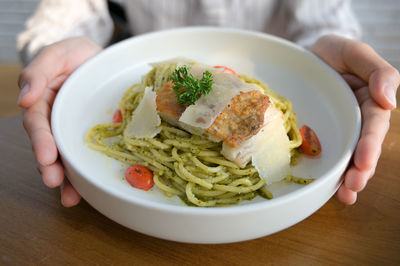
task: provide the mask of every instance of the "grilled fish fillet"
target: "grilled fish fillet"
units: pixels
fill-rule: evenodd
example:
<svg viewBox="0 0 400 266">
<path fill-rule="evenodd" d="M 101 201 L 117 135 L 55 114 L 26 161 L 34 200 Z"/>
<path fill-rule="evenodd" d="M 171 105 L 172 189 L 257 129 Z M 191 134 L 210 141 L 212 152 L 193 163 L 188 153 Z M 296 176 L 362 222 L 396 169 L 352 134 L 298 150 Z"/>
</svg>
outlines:
<svg viewBox="0 0 400 266">
<path fill-rule="evenodd" d="M 238 147 L 242 142 L 247 140 L 256 134 L 264 124 L 264 114 L 270 104 L 269 97 L 263 94 L 258 90 L 254 90 L 246 92 L 242 92 L 235 96 L 222 112 L 215 120 L 209 128 L 205 129 L 195 127 L 179 122 L 179 119 L 186 107 L 182 105 L 177 101 L 173 88 L 173 83 L 169 81 L 165 83 L 157 92 L 157 96 L 156 100 L 157 110 L 162 118 L 169 123 L 180 127 L 194 134 L 202 135 L 206 135 L 214 141 L 222 141 L 227 145 L 234 147 Z"/>
</svg>

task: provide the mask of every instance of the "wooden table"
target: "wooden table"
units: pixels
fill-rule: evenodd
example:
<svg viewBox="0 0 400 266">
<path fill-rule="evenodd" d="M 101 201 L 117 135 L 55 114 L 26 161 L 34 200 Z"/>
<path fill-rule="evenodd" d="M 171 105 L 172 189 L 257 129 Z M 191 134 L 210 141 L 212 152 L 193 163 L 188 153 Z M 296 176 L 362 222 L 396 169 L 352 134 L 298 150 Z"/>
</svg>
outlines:
<svg viewBox="0 0 400 266">
<path fill-rule="evenodd" d="M 21 112 L 20 108 L 17 106 L 17 102 L 19 90 L 17 83 L 18 78 L 20 71 L 21 73 L 22 66 L 16 63 L 4 63 L 0 62 L 0 119 L 15 115 Z"/>
<path fill-rule="evenodd" d="M 123 227 L 105 217 L 83 201 L 78 206 L 71 208 L 61 207 L 59 189 L 51 189 L 44 186 L 36 167 L 30 144 L 21 124 L 21 117 L 17 116 L 0 120 L 0 257 L 0 264 L 7 265 L 41 264 L 56 265 L 62 264 L 85 265 L 93 264 L 178 265 L 263 265 L 267 264 L 284 265 L 336 265 L 340 264 L 355 265 L 400 265 L 400 110 L 395 110 L 392 115 L 391 129 L 384 143 L 382 156 L 375 176 L 364 191 L 360 193 L 358 203 L 352 206 L 345 206 L 333 198 L 312 216 L 288 229 L 270 236 L 246 242 L 218 245 L 203 245 L 176 243 L 146 236 Z"/>
</svg>

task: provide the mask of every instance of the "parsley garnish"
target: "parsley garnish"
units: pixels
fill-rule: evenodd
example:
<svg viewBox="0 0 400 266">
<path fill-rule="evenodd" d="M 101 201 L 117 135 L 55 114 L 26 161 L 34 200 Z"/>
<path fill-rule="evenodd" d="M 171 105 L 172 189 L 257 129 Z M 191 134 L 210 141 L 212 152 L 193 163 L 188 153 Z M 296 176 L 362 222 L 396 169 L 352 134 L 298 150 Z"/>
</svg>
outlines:
<svg viewBox="0 0 400 266">
<path fill-rule="evenodd" d="M 185 65 L 178 68 L 171 74 L 170 78 L 174 83 L 173 88 L 175 92 L 179 103 L 183 105 L 191 105 L 195 103 L 202 95 L 207 95 L 211 91 L 213 82 L 212 75 L 208 70 L 204 72 L 201 80 L 194 78 L 192 74 L 189 73 L 190 67 Z"/>
</svg>

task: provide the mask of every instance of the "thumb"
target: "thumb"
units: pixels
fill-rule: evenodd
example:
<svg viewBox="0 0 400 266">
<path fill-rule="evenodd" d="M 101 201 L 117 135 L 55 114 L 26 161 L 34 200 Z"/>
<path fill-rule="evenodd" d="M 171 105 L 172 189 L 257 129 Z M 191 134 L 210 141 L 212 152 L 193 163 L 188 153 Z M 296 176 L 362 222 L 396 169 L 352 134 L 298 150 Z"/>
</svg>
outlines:
<svg viewBox="0 0 400 266">
<path fill-rule="evenodd" d="M 62 56 L 60 56 L 61 51 L 51 46 L 48 46 L 41 51 L 37 56 L 21 73 L 19 77 L 18 84 L 21 90 L 18 100 L 18 105 L 24 108 L 28 108 L 41 99 L 47 87 L 61 76 L 63 76 L 63 67 L 64 65 Z"/>
<path fill-rule="evenodd" d="M 400 77 L 399 73 L 395 68 L 391 67 L 382 67 L 384 68 L 379 68 L 372 72 L 370 76 L 369 83 L 369 90 L 371 95 L 376 102 L 386 109 L 390 110 L 396 107 L 396 95 L 397 89 L 400 83 Z"/>
<path fill-rule="evenodd" d="M 38 101 L 43 95 L 46 89 L 58 89 L 68 76 L 78 67 L 96 54 L 101 51 L 101 47 L 87 38 L 83 37 L 75 37 L 58 42 L 44 48 L 41 51 L 37 56 L 22 72 L 19 78 L 19 84 L 21 91 L 18 102 L 19 105 L 24 108 L 28 108 Z"/>
<path fill-rule="evenodd" d="M 372 47 L 364 43 L 333 35 L 327 35 L 322 37 L 311 47 L 311 51 L 321 58 L 341 74 L 352 74 L 358 77 L 369 85 L 369 92 L 373 99 L 382 107 L 387 110 L 396 109 L 396 99 L 395 94 L 400 82 L 399 72 L 379 55 L 376 52 Z"/>
</svg>

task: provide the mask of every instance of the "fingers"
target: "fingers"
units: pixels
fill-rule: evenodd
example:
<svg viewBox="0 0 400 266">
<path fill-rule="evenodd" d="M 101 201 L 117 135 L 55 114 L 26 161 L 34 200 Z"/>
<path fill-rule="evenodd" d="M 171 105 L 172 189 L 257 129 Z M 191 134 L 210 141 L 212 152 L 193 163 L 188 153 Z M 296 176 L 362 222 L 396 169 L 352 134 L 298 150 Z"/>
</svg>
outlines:
<svg viewBox="0 0 400 266">
<path fill-rule="evenodd" d="M 56 162 L 47 166 L 39 166 L 39 170 L 43 178 L 43 182 L 49 187 L 52 188 L 60 186 L 62 184 L 64 177 L 64 172 L 63 167 L 59 161 Z"/>
<path fill-rule="evenodd" d="M 78 204 L 81 198 L 81 197 L 76 190 L 75 190 L 67 179 L 64 179 L 64 182 L 62 186 L 61 187 L 61 202 L 64 207 L 70 207 L 74 206 Z"/>
<path fill-rule="evenodd" d="M 372 100 L 367 87 L 364 87 L 357 90 L 355 94 L 361 106 L 361 111 L 363 119 L 363 126 L 362 126 L 360 139 L 354 152 L 353 163 L 349 168 L 344 175 L 344 182 L 337 193 L 337 198 L 346 204 L 353 204 L 356 200 L 356 193 L 362 191 L 366 185 L 368 181 L 373 175 L 375 171 L 381 151 L 382 144 L 385 136 L 389 128 L 390 112 L 391 111 L 382 109 L 376 102 Z"/>
<path fill-rule="evenodd" d="M 321 38 L 312 46 L 311 50 L 339 72 L 343 74 L 349 73 L 359 77 L 360 79 L 369 84 L 370 93 L 372 97 L 379 105 L 385 109 L 391 110 L 396 107 L 396 92 L 400 82 L 400 77 L 399 72 L 388 63 L 381 57 L 367 44 L 360 42 L 333 35 L 328 35 Z"/>
<path fill-rule="evenodd" d="M 357 193 L 349 189 L 343 184 L 339 187 L 339 188 L 336 194 L 337 198 L 342 202 L 346 204 L 351 205 L 355 203 L 357 199 Z"/>
<path fill-rule="evenodd" d="M 361 131 L 361 136 L 356 148 L 353 160 L 356 167 L 362 171 L 368 171 L 376 167 L 377 162 L 381 152 L 381 147 L 390 124 L 390 111 L 380 108 L 368 95 L 368 88 L 362 88 L 355 94 L 361 105 L 361 111 L 363 119 L 363 123 Z"/>
<path fill-rule="evenodd" d="M 56 162 L 58 156 L 58 152 L 56 146 L 55 141 L 52 135 L 50 124 L 49 120 L 51 112 L 50 106 L 46 100 L 52 101 L 56 93 L 48 91 L 45 97 L 35 104 L 29 108 L 24 111 L 23 124 L 30 138 L 32 145 L 33 150 L 37 159 L 38 163 L 43 166 L 47 166 Z"/>
<path fill-rule="evenodd" d="M 338 199 L 342 202 L 346 204 L 350 205 L 355 203 L 357 199 L 357 193 L 363 190 L 367 184 L 369 179 L 373 176 L 375 172 L 375 168 L 373 168 L 368 171 L 361 171 L 353 165 L 347 170 L 345 174 L 343 183 L 339 189 L 336 194 Z"/>
<path fill-rule="evenodd" d="M 39 164 L 39 170 L 46 185 L 53 188 L 59 186 L 64 183 L 61 190 L 61 201 L 64 207 L 70 207 L 78 204 L 80 200 L 80 196 L 66 179 L 64 179 L 64 172 L 63 167 L 58 160 L 58 153 L 55 142 L 50 129 L 49 119 L 50 109 L 45 100 L 41 100 L 25 111 L 23 123 L 30 137 L 35 155 Z"/>
<path fill-rule="evenodd" d="M 353 161 L 355 166 L 361 171 L 368 171 L 376 167 L 379 157 L 381 153 L 381 143 L 372 136 L 367 136 L 360 139 L 355 152 Z"/>
<path fill-rule="evenodd" d="M 68 180 L 68 179 L 64 178 L 64 172 L 62 164 L 58 161 L 52 165 L 46 166 L 38 166 L 38 169 L 41 174 L 43 178 L 43 182 L 49 187 L 52 188 L 60 186 L 61 196 L 61 202 L 64 207 L 71 207 L 77 205 L 80 201 L 81 197 L 72 186 Z"/>
<path fill-rule="evenodd" d="M 52 165 L 46 166 L 39 166 L 38 169 L 41 174 L 43 178 L 43 182 L 49 187 L 53 188 L 59 186 L 60 186 L 61 196 L 61 202 L 64 207 L 71 207 L 77 205 L 80 201 L 81 197 L 77 191 L 73 188 L 68 179 L 64 178 L 64 173 L 62 164 L 58 161 Z"/>
<path fill-rule="evenodd" d="M 359 192 L 363 190 L 367 184 L 369 179 L 371 178 L 375 171 L 375 169 L 370 169 L 369 171 L 365 171 L 363 172 L 358 169 L 354 166 L 351 166 L 347 171 L 345 177 L 344 186 L 354 192 Z"/>
</svg>

